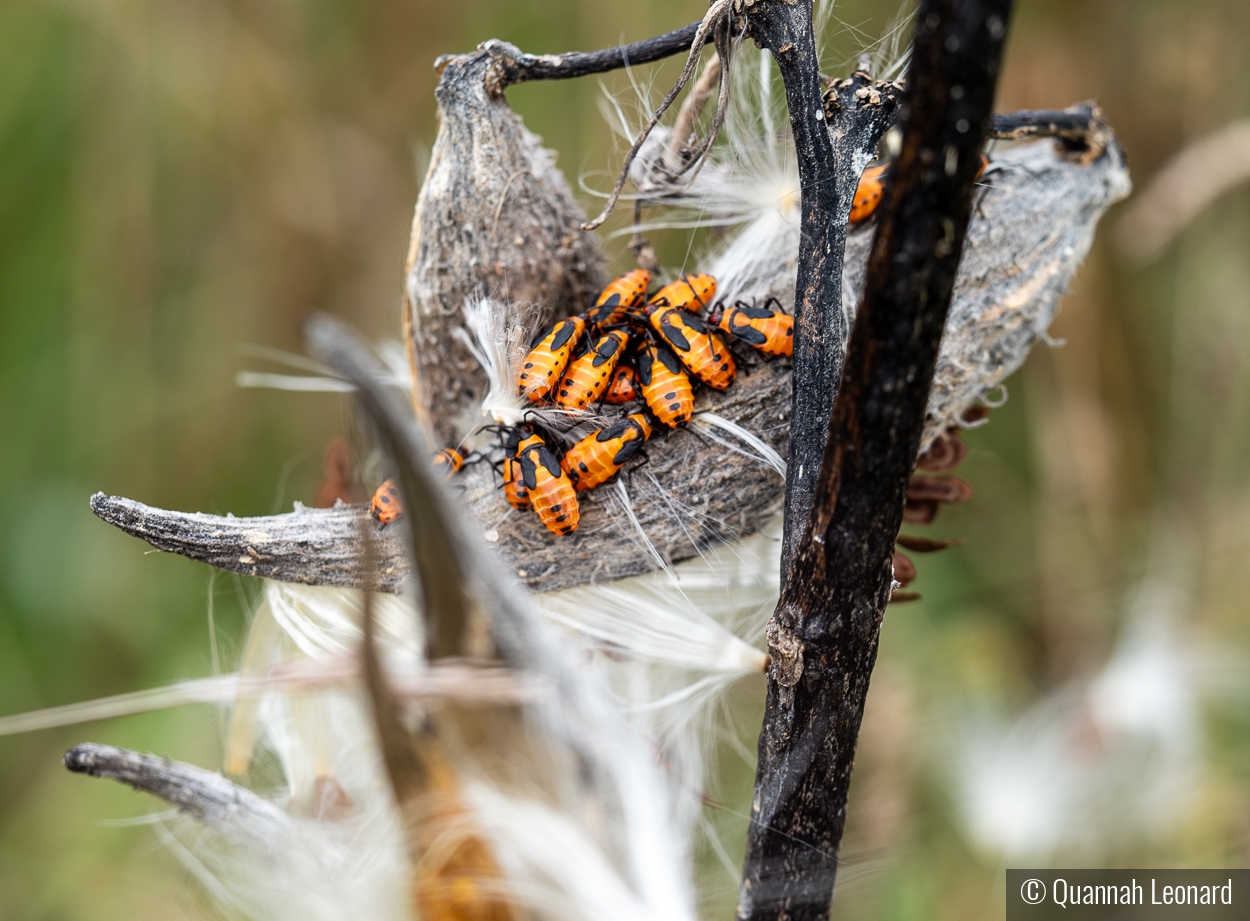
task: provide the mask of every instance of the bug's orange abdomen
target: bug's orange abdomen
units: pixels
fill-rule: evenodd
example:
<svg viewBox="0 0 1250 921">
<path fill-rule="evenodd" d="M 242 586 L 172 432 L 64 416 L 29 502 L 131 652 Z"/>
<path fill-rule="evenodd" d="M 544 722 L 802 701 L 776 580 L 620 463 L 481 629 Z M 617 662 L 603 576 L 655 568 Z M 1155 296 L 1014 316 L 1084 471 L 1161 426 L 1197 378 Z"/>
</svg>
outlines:
<svg viewBox="0 0 1250 921">
<path fill-rule="evenodd" d="M 433 457 L 432 464 L 436 471 L 442 472 L 444 479 L 448 479 L 463 468 L 466 458 L 464 454 L 458 447 L 450 446 L 435 453 Z"/>
<path fill-rule="evenodd" d="M 601 293 L 593 306 L 587 310 L 584 316 L 588 324 L 594 327 L 600 327 L 623 322 L 630 309 L 643 303 L 651 278 L 650 273 L 642 269 L 636 269 L 621 276 L 610 283 Z"/>
<path fill-rule="evenodd" d="M 527 424 L 505 429 L 502 446 L 506 453 L 501 466 L 502 481 L 505 498 L 512 507 L 523 512 L 532 510 L 532 505 L 521 471 L 521 464 L 518 456 L 519 446 L 523 440 L 533 435 L 533 428 Z"/>
<path fill-rule="evenodd" d="M 740 302 L 722 311 L 719 317 L 718 326 L 727 333 L 769 355 L 789 357 L 793 355 L 794 320 L 792 316 L 783 312 L 778 304 L 777 308 L 748 306 Z M 770 298 L 768 303 L 777 303 L 775 298 Z"/>
<path fill-rule="evenodd" d="M 554 534 L 567 535 L 576 530 L 580 519 L 578 501 L 571 481 L 541 436 L 534 434 L 522 440 L 517 450 L 522 480 L 534 510 L 545 527 Z"/>
<path fill-rule="evenodd" d="M 849 219 L 850 223 L 859 223 L 869 218 L 874 213 L 884 194 L 884 184 L 885 176 L 888 166 L 883 165 L 865 169 L 858 183 L 853 199 Z"/>
<path fill-rule="evenodd" d="M 650 307 L 673 307 L 693 313 L 697 312 L 711 304 L 716 292 L 717 284 L 712 276 L 704 274 L 689 274 L 663 287 L 647 302 Z"/>
<path fill-rule="evenodd" d="M 641 392 L 652 414 L 663 424 L 671 428 L 680 427 L 689 421 L 693 413 L 693 391 L 689 377 L 679 361 L 667 347 L 648 342 L 639 353 L 637 367 Z"/>
<path fill-rule="evenodd" d="M 585 328 L 585 321 L 579 317 L 571 317 L 556 323 L 527 355 L 519 376 L 518 393 L 534 402 L 538 402 L 548 395 L 559 379 L 568 362 L 570 353 L 580 338 Z"/>
<path fill-rule="evenodd" d="M 623 331 L 615 330 L 600 338 L 591 350 L 570 362 L 558 386 L 555 401 L 561 408 L 573 410 L 585 409 L 599 400 L 608 388 L 612 374 L 628 343 L 628 335 Z"/>
<path fill-rule="evenodd" d="M 521 463 L 518 457 L 506 457 L 503 462 L 502 470 L 503 484 L 503 491 L 506 499 L 513 508 L 523 512 L 532 510 L 532 504 L 521 473 Z"/>
<path fill-rule="evenodd" d="M 619 364 L 613 374 L 608 389 L 603 398 L 605 403 L 617 405 L 634 401 L 641 398 L 637 375 L 633 367 L 627 364 Z"/>
<path fill-rule="evenodd" d="M 631 458 L 635 456 L 652 433 L 652 428 L 644 413 L 636 413 L 619 420 L 608 428 L 587 436 L 570 448 L 563 460 L 562 465 L 578 492 L 598 486 L 614 477 Z"/>
<path fill-rule="evenodd" d="M 378 488 L 371 499 L 370 510 L 371 516 L 381 524 L 386 525 L 400 518 L 403 514 L 403 510 L 398 487 L 393 479 L 387 479 Z"/>
<path fill-rule="evenodd" d="M 675 352 L 681 363 L 707 385 L 723 391 L 732 384 L 736 374 L 736 363 L 727 346 L 717 333 L 709 329 L 703 320 L 676 308 L 662 306 L 653 310 L 650 315 L 651 324 L 667 345 Z"/>
</svg>

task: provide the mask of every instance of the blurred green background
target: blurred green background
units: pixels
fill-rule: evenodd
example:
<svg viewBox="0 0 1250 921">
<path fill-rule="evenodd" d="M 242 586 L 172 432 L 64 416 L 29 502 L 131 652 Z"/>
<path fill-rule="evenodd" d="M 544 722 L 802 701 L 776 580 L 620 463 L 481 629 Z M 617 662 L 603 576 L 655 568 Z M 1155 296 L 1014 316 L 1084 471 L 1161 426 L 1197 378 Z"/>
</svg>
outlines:
<svg viewBox="0 0 1250 921">
<path fill-rule="evenodd" d="M 221 660 L 231 663 L 256 586 L 146 547 L 93 519 L 86 501 L 97 489 L 176 509 L 264 515 L 312 498 L 326 441 L 346 428 L 341 398 L 236 389 L 245 343 L 300 351 L 299 325 L 311 310 L 332 310 L 377 337 L 398 335 L 401 267 L 420 175 L 436 129 L 433 58 L 499 36 L 535 53 L 596 48 L 678 27 L 702 13 L 700 2 L 283 0 L 238 4 L 206 0 L 9 0 L 0 7 L 0 715 L 134 690 L 211 672 L 210 608 Z M 1239 649 L 1250 649 L 1242 576 L 1250 562 L 1250 257 L 1250 191 L 1242 187 L 1210 206 L 1152 266 L 1133 265 L 1110 245 L 1113 211 L 1052 332 L 1067 346 L 1035 353 L 1009 384 L 1011 400 L 968 438 L 973 453 L 959 472 L 977 489 L 973 501 L 946 511 L 929 534 L 967 537 L 965 547 L 918 561 L 921 602 L 890 608 L 856 776 L 838 914 L 848 918 L 1000 918 L 1005 854 L 971 830 L 957 788 L 968 713 L 1016 716 L 1046 696 L 1094 679 L 1117 647 L 1137 587 L 1156 576 L 1178 591 L 1177 635 L 1219 653 L 1210 669 L 1227 679 L 1198 713 L 1199 755 L 1182 803 L 1148 833 L 1112 836 L 1048 859 L 1071 865 L 1247 865 L 1250 854 L 1250 741 Z M 89 738 L 216 766 L 220 747 L 218 714 L 206 706 L 0 740 L 0 918 L 68 921 L 212 916 L 213 908 L 149 830 L 116 823 L 155 805 L 118 786 L 67 775 L 58 759 L 67 746 Z M 1139 189 L 1169 156 L 1203 134 L 1250 113 L 1250 6 L 1242 0 L 1023 0 L 1018 6 L 998 108 L 1055 107 L 1097 98 L 1126 148 Z M 508 97 L 571 174 L 613 168 L 615 144 L 599 111 L 599 80 L 519 86 Z M 837 5 L 824 45 L 831 73 L 886 29 L 898 10 L 890 3 L 853 0 Z M 680 262 L 684 241 L 669 239 L 661 255 Z M 623 266 L 623 239 L 607 246 Z"/>
</svg>

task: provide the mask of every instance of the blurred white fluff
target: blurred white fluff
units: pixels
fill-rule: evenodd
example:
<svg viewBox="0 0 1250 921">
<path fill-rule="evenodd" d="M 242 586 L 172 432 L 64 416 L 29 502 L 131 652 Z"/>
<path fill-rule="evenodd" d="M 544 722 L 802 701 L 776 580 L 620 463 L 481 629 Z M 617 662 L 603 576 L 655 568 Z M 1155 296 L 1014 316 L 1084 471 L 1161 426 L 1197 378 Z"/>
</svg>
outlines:
<svg viewBox="0 0 1250 921">
<path fill-rule="evenodd" d="M 369 798 L 357 801 L 341 815 L 305 817 L 288 814 L 280 824 L 259 827 L 256 823 L 224 833 L 196 825 L 189 817 L 174 817 L 157 826 L 164 842 L 220 905 L 237 916 L 264 921 L 340 921 L 350 918 L 366 921 L 410 921 L 406 846 L 398 817 L 378 776 Z"/>
<path fill-rule="evenodd" d="M 493 843 L 494 853 L 509 880 L 514 897 L 538 917 L 558 921 L 692 921 L 688 892 L 669 889 L 664 883 L 673 877 L 671 866 L 654 873 L 641 866 L 640 879 L 649 890 L 641 892 L 627 884 L 584 827 L 568 813 L 538 800 L 505 795 L 492 786 L 471 782 L 465 791 L 479 825 Z"/>
<path fill-rule="evenodd" d="M 291 797 L 302 800 L 313 796 L 320 776 L 369 773 L 351 754 L 372 749 L 367 713 L 355 695 L 329 692 L 304 695 L 277 691 L 259 698 L 238 701 L 233 711 L 226 754 L 226 773 L 244 774 L 257 744 L 262 743 L 279 758 Z M 363 596 L 356 590 L 306 586 L 267 581 L 262 601 L 255 612 L 240 664 L 241 676 L 263 675 L 276 666 L 302 660 L 325 663 L 359 653 Z M 422 639 L 411 601 L 402 597 L 377 595 L 375 609 L 381 645 L 399 668 L 410 670 L 421 666 Z M 355 726 L 362 728 L 343 739 L 345 730 Z"/>
<path fill-rule="evenodd" d="M 267 372 L 241 371 L 236 374 L 236 385 L 245 388 L 274 389 L 301 392 L 353 392 L 354 387 L 326 365 L 304 356 L 262 346 L 247 345 L 240 348 L 240 352 L 247 356 L 310 372 L 305 375 L 280 374 Z M 397 340 L 386 339 L 375 343 L 375 350 L 385 366 L 384 382 L 389 386 L 407 393 L 412 387 L 411 371 L 403 345 Z"/>
<path fill-rule="evenodd" d="M 337 921 L 347 917 L 381 921 L 409 919 L 408 864 L 405 838 L 377 757 L 369 704 L 357 689 L 303 691 L 276 691 L 235 704 L 227 750 L 227 770 L 238 775 L 247 771 L 257 747 L 276 756 L 281 776 L 252 773 L 252 787 L 271 785 L 265 795 L 285 809 L 285 820 L 274 824 L 252 822 L 220 831 L 205 829 L 184 818 L 167 824 L 166 843 L 223 906 L 246 917 L 271 921 Z M 242 674 L 262 674 L 275 666 L 299 661 L 330 663 L 358 652 L 362 598 L 358 591 L 267 582 L 243 653 Z M 380 631 L 392 657 L 403 659 L 408 669 L 415 667 L 422 640 L 410 600 L 377 595 L 375 609 Z"/>
<path fill-rule="evenodd" d="M 477 829 L 486 836 L 507 877 L 508 893 L 539 917 L 557 919 L 690 919 L 690 833 L 701 806 L 701 735 L 706 721 L 690 717 L 702 704 L 687 689 L 710 675 L 717 686 L 763 668 L 763 655 L 733 629 L 762 634 L 761 610 L 775 594 L 774 534 L 675 569 L 683 594 L 665 585 L 663 574 L 534 598 L 542 615 L 600 652 L 592 661 L 637 736 L 613 739 L 615 784 L 626 826 L 609 857 L 578 813 L 521 785 L 505 789 L 468 775 L 463 790 Z M 368 704 L 358 693 L 338 691 L 301 695 L 277 693 L 236 705 L 228 748 L 232 771 L 244 771 L 254 748 L 275 754 L 283 777 L 271 795 L 292 814 L 291 825 L 273 832 L 281 861 L 261 864 L 238 842 L 179 823 L 171 845 L 222 904 L 252 918 L 408 918 L 406 845 L 377 754 Z M 267 583 L 243 656 L 244 675 L 297 660 L 330 661 L 359 646 L 362 595 L 357 591 Z M 375 595 L 382 651 L 413 666 L 420 660 L 421 639 L 410 600 Z M 345 815 L 314 821 L 298 817 L 324 814 L 328 791 L 330 804 Z M 655 770 L 654 748 L 664 753 L 666 772 Z M 715 619 L 698 605 L 719 602 Z"/>
<path fill-rule="evenodd" d="M 1171 827 L 1184 813 L 1202 778 L 1203 700 L 1213 694 L 1245 691 L 1227 678 L 1240 670 L 1228 658 L 1186 637 L 1178 627 L 1184 620 L 1186 597 L 1173 583 L 1158 580 L 1145 583 L 1130 610 L 1119 644 L 1100 672 L 1088 681 L 1058 691 L 1011 724 L 982 719 L 962 734 L 960 754 L 954 759 L 955 792 L 969 836 L 983 849 L 1015 861 L 1046 861 L 1077 856 L 1097 857 L 1122 841 L 1158 833 Z"/>
<path fill-rule="evenodd" d="M 767 656 L 761 651 L 765 625 L 776 602 L 779 586 L 779 521 L 751 537 L 707 551 L 699 558 L 659 571 L 602 585 L 581 587 L 536 596 L 536 604 L 546 618 L 590 647 L 593 665 L 632 727 L 656 746 L 676 791 L 676 823 L 684 840 L 699 830 L 711 835 L 711 827 L 701 822 L 703 793 L 715 780 L 715 766 L 706 756 L 710 746 L 738 727 L 725 725 L 722 703 L 729 687 L 746 676 L 763 674 Z"/>
</svg>

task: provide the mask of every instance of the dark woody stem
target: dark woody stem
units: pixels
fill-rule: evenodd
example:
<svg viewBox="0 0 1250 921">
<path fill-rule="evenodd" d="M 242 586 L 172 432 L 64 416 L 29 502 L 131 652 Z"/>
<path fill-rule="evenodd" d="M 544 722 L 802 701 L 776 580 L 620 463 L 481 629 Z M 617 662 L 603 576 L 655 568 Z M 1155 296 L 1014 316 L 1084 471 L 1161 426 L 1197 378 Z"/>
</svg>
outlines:
<svg viewBox="0 0 1250 921">
<path fill-rule="evenodd" d="M 653 62 L 689 50 L 701 23 L 697 21 L 668 33 L 625 45 L 589 52 L 571 52 L 555 55 L 536 55 L 524 53 L 511 44 L 495 39 L 483 43 L 480 47 L 495 58 L 501 73 L 499 85 L 503 87 L 534 80 L 550 80 L 575 78 Z"/>
<path fill-rule="evenodd" d="M 768 629 L 771 666 L 738 916 L 745 920 L 817 921 L 829 915 L 856 741 L 892 579 L 891 559 L 924 423 L 925 410 L 970 213 L 980 153 L 987 135 L 1011 0 L 922 0 L 900 119 L 904 135 L 892 183 L 878 214 L 878 225 L 834 411 L 817 453 L 823 454 L 803 535 L 783 570 L 782 595 Z M 814 75 L 783 71 L 783 78 L 797 82 L 791 98 L 791 117 L 797 137 L 809 113 L 794 110 Z M 801 5 L 772 2 L 765 8 L 800 31 L 811 27 Z M 813 450 L 797 440 L 812 437 L 794 419 L 790 467 Z M 838 288 L 813 294 L 829 310 L 840 309 Z M 800 252 L 800 295 L 812 269 L 803 260 L 822 257 L 805 249 Z M 800 336 L 834 322 L 823 316 L 800 327 Z M 795 391 L 803 390 L 796 342 Z M 811 228 L 804 188 L 804 239 Z"/>
<path fill-rule="evenodd" d="M 794 523 L 806 521 L 811 507 L 830 413 L 841 373 L 846 329 L 840 302 L 840 286 L 850 196 L 843 183 L 834 181 L 837 164 L 825 114 L 824 94 L 813 34 L 811 0 L 793 3 L 771 2 L 754 5 L 748 19 L 750 36 L 774 54 L 785 88 L 801 191 L 801 234 L 794 308 L 796 331 L 793 360 L 794 380 L 787 475 L 782 565 L 783 581 L 801 531 Z"/>
</svg>

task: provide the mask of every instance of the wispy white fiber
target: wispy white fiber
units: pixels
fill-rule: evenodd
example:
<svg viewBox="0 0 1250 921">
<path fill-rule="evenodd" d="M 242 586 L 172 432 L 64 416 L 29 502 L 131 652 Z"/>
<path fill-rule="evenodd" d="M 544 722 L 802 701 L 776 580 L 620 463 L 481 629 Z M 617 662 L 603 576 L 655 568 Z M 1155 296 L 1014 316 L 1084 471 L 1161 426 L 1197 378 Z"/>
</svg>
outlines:
<svg viewBox="0 0 1250 921">
<path fill-rule="evenodd" d="M 330 377 L 321 377 L 245 371 L 241 371 L 236 374 L 236 385 L 242 388 L 271 389 L 299 392 L 320 392 L 343 393 L 354 392 L 354 387 L 348 382 Z"/>
<path fill-rule="evenodd" d="M 786 475 L 786 464 L 779 454 L 769 445 L 757 436 L 741 426 L 717 414 L 702 410 L 694 418 L 695 427 L 703 429 L 705 435 L 736 452 L 758 460 L 773 469 L 784 479 Z M 748 452 L 718 438 L 708 431 L 708 427 L 718 428 L 730 434 L 753 449 L 754 453 Z"/>
<path fill-rule="evenodd" d="M 641 576 L 596 586 L 584 586 L 539 596 L 536 602 L 546 618 L 620 655 L 681 668 L 717 672 L 746 673 L 762 671 L 764 655 L 682 594 L 680 574 L 675 579 Z"/>
<path fill-rule="evenodd" d="M 668 563 L 658 551 L 642 526 L 634 511 L 631 498 L 623 480 L 618 478 L 613 487 L 619 504 L 631 527 L 631 531 L 656 562 L 661 571 L 671 579 L 672 573 Z"/>
<path fill-rule="evenodd" d="M 756 536 L 707 550 L 700 558 L 641 576 L 535 596 L 535 602 L 542 615 L 596 652 L 590 661 L 634 730 L 657 748 L 673 789 L 674 821 L 681 840 L 691 842 L 704 831 L 702 792 L 717 780 L 716 762 L 707 755 L 725 736 L 739 731 L 725 705 L 725 694 L 732 684 L 751 675 L 762 676 L 766 658 L 761 648 L 765 623 L 777 599 L 780 542 L 775 524 Z"/>
<path fill-rule="evenodd" d="M 522 421 L 528 407 L 518 393 L 517 382 L 528 348 L 530 336 L 541 312 L 537 307 L 512 304 L 486 297 L 472 297 L 465 300 L 463 312 L 465 325 L 453 331 L 453 336 L 466 347 L 487 374 L 489 387 L 481 405 L 481 414 L 499 424 L 514 425 Z"/>
<path fill-rule="evenodd" d="M 354 388 L 327 366 L 303 356 L 268 347 L 247 345 L 240 349 L 242 354 L 294 368 L 312 372 L 309 376 L 246 371 L 236 373 L 236 385 L 243 388 L 275 389 L 299 392 L 353 392 Z M 382 381 L 388 386 L 408 392 L 412 385 L 411 373 L 402 344 L 395 340 L 383 340 L 374 346 L 386 369 Z"/>
<path fill-rule="evenodd" d="M 662 885 L 672 872 L 650 872 L 647 867 L 639 867 L 641 879 L 655 881 L 641 891 L 627 884 L 590 835 L 569 814 L 537 800 L 507 796 L 484 784 L 471 784 L 466 791 L 481 827 L 494 846 L 494 851 L 513 884 L 516 897 L 538 917 L 552 921 L 685 921 L 692 918 L 687 891 L 663 891 Z M 634 857 L 650 864 L 646 855 L 638 854 Z"/>
<path fill-rule="evenodd" d="M 159 837 L 218 903 L 238 916 L 261 921 L 341 921 L 347 917 L 367 921 L 410 921 L 407 850 L 397 815 L 385 795 L 374 795 L 367 801 L 350 803 L 341 816 L 302 818 L 293 814 L 272 828 L 208 830 L 180 816 L 155 825 Z"/>
</svg>

